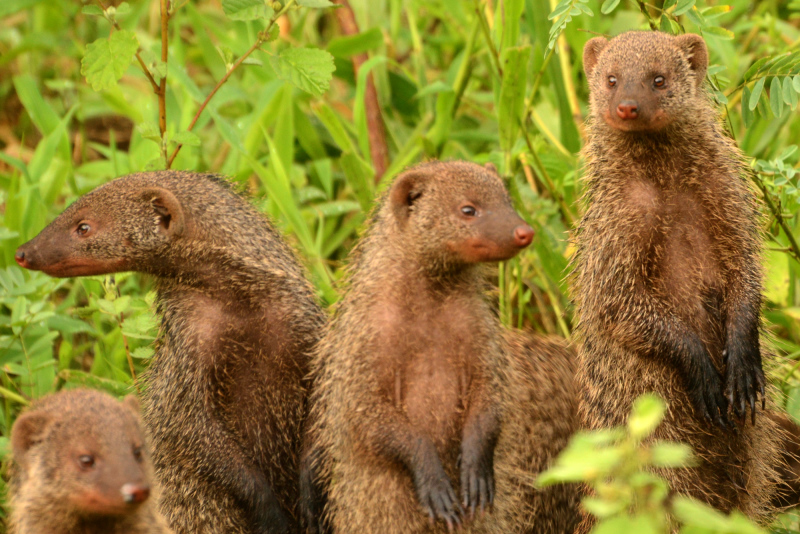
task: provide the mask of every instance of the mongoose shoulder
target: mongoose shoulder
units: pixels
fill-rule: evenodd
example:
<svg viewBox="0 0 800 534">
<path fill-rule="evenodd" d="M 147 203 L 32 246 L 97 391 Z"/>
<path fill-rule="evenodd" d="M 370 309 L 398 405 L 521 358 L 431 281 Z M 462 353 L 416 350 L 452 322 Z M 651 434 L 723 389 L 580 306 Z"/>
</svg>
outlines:
<svg viewBox="0 0 800 534">
<path fill-rule="evenodd" d="M 309 354 L 324 324 L 323 314 L 292 250 L 268 222 L 220 177 L 186 172 L 164 171 L 129 175 L 110 182 L 81 197 L 31 241 L 18 249 L 17 260 L 22 266 L 57 276 L 75 276 L 133 270 L 155 276 L 162 326 L 156 350 L 146 377 L 147 386 L 143 401 L 145 425 L 153 444 L 156 473 L 164 485 L 161 508 L 176 532 L 250 533 L 297 531 L 297 486 L 300 428 L 304 417 Z"/>
<path fill-rule="evenodd" d="M 584 67 L 590 87 L 591 108 L 586 149 L 586 211 L 575 233 L 574 284 L 578 335 L 581 341 L 578 377 L 581 387 L 581 417 L 589 429 L 622 425 L 636 396 L 654 390 L 669 402 L 668 414 L 653 437 L 690 443 L 702 462 L 696 469 L 661 471 L 676 491 L 692 495 L 726 512 L 736 508 L 759 521 L 768 519 L 775 478 L 774 421 L 755 416 L 758 397 L 766 398 L 760 334 L 761 283 L 759 214 L 742 155 L 724 130 L 703 85 L 709 57 L 703 38 L 692 34 L 674 36 L 657 32 L 627 32 L 609 41 L 602 37 L 591 39 L 584 48 Z"/>
<path fill-rule="evenodd" d="M 11 534 L 167 534 L 169 530 L 156 508 L 156 504 L 151 496 L 152 470 L 149 454 L 139 422 L 138 403 L 133 396 L 121 402 L 100 391 L 78 389 L 59 392 L 35 401 L 15 422 L 11 430 L 12 460 L 10 494 L 11 512 L 9 524 Z"/>
</svg>

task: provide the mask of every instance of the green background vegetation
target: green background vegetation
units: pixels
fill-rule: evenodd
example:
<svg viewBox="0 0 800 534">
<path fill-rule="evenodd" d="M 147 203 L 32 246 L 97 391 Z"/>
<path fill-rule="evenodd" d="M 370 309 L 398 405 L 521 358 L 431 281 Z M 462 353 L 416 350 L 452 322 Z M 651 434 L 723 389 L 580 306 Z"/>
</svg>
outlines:
<svg viewBox="0 0 800 534">
<path fill-rule="evenodd" d="M 800 1 L 626 0 L 351 0 L 360 35 L 347 35 L 325 0 L 303 0 L 283 6 L 243 0 L 136 0 L 130 1 L 4 0 L 0 5 L 0 352 L 0 435 L 7 436 L 16 415 L 31 400 L 67 385 L 86 385 L 120 395 L 138 387 L 137 378 L 146 367 L 157 331 L 150 280 L 135 274 L 60 280 L 18 268 L 13 258 L 16 247 L 34 236 L 76 197 L 117 176 L 164 167 L 182 143 L 171 168 L 222 173 L 235 181 L 280 228 L 305 259 L 323 303 L 333 304 L 344 260 L 377 194 L 406 166 L 430 158 L 493 162 L 506 180 L 517 208 L 538 232 L 529 251 L 499 267 L 497 297 L 503 322 L 569 338 L 572 325 L 565 275 L 570 252 L 568 232 L 580 215 L 582 134 L 588 95 L 581 63 L 582 45 L 597 33 L 611 36 L 634 28 L 703 33 L 710 51 L 709 81 L 729 129 L 752 163 L 754 184 L 764 208 L 766 290 L 765 319 L 781 358 L 770 372 L 782 395 L 778 400 L 797 419 L 800 413 L 800 262 L 798 205 L 800 60 Z M 388 153 L 388 168 L 372 155 L 378 135 L 365 102 L 370 78 L 374 81 Z M 170 8 L 167 61 L 162 61 L 161 2 Z M 225 76 L 227 80 L 198 116 L 203 101 Z M 0 452 L 7 454 L 7 438 L 0 436 Z M 366 59 L 356 75 L 353 58 Z M 261 46 L 238 63 L 257 42 Z M 158 121 L 161 103 L 166 120 Z"/>
</svg>

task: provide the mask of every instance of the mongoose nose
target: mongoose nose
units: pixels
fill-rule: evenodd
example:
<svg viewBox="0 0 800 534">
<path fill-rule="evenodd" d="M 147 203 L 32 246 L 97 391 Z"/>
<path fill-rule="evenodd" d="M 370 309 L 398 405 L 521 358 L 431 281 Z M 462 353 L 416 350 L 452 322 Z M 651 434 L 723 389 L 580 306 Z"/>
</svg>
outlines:
<svg viewBox="0 0 800 534">
<path fill-rule="evenodd" d="M 617 107 L 617 114 L 621 119 L 626 120 L 636 119 L 638 115 L 638 105 L 636 101 L 630 100 L 623 100 Z"/>
<path fill-rule="evenodd" d="M 18 264 L 22 267 L 26 269 L 30 267 L 25 251 L 21 248 L 16 251 L 15 255 L 15 259 Z"/>
<path fill-rule="evenodd" d="M 129 504 L 140 504 L 147 500 L 150 494 L 150 490 L 149 485 L 128 483 L 121 487 L 121 493 L 125 502 Z"/>
<path fill-rule="evenodd" d="M 515 244 L 521 248 L 528 246 L 532 241 L 534 234 L 534 230 L 530 226 L 526 225 L 521 225 L 515 228 L 514 233 Z"/>
</svg>

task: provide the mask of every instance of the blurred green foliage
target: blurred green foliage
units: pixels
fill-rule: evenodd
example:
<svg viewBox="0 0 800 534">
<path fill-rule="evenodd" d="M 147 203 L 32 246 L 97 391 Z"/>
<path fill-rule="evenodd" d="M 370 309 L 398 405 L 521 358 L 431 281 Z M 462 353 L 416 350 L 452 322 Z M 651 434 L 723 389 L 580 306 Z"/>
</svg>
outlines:
<svg viewBox="0 0 800 534">
<path fill-rule="evenodd" d="M 587 111 L 587 90 L 581 64 L 582 45 L 595 34 L 615 35 L 634 28 L 703 33 L 710 50 L 709 81 L 731 134 L 752 161 L 754 183 L 764 207 L 766 293 L 765 318 L 780 357 L 771 372 L 791 415 L 800 417 L 800 277 L 798 160 L 800 72 L 800 0 L 699 0 L 350 0 L 361 33 L 344 35 L 327 0 L 266 3 L 262 0 L 164 0 L 170 14 L 163 55 L 160 1 L 3 0 L 0 9 L 0 377 L 0 453 L 7 453 L 7 434 L 19 410 L 31 400 L 66 385 L 83 384 L 120 394 L 139 386 L 137 378 L 146 367 L 157 328 L 149 279 L 135 274 L 60 280 L 18 268 L 13 257 L 17 247 L 31 238 L 78 196 L 119 175 L 165 167 L 227 174 L 272 219 L 304 257 L 323 303 L 334 303 L 344 260 L 377 194 L 406 166 L 431 157 L 494 163 L 507 182 L 517 208 L 538 233 L 529 251 L 499 267 L 497 299 L 504 323 L 570 337 L 572 322 L 565 276 L 569 256 L 568 231 L 580 216 L 582 131 Z M 379 178 L 371 154 L 375 129 L 365 105 L 369 77 L 374 80 L 391 162 Z M 356 75 L 352 59 L 362 54 L 368 57 Z"/>
<path fill-rule="evenodd" d="M 673 531 L 683 534 L 764 534 L 764 530 L 754 525 L 737 510 L 727 517 L 711 507 L 685 496 L 671 496 L 666 481 L 649 471 L 648 467 L 667 468 L 680 468 L 693 465 L 694 461 L 690 446 L 684 444 L 664 442 L 644 442 L 662 421 L 666 408 L 665 402 L 653 393 L 641 397 L 635 402 L 626 427 L 598 431 L 577 433 L 552 467 L 540 475 L 536 483 L 542 487 L 558 483 L 586 483 L 594 494 L 583 499 L 583 507 L 599 519 L 593 531 L 597 534 L 668 534 Z"/>
</svg>

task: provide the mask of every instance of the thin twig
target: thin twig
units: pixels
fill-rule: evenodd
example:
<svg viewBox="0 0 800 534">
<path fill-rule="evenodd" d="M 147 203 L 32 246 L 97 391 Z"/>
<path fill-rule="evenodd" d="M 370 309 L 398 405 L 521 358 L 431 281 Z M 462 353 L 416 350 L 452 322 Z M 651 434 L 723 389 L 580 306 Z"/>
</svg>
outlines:
<svg viewBox="0 0 800 534">
<path fill-rule="evenodd" d="M 201 105 L 186 131 L 191 131 L 195 125 L 200 116 L 207 106 L 209 102 L 221 87 L 248 57 L 265 42 L 269 35 L 270 31 L 279 17 L 283 15 L 291 6 L 295 4 L 296 0 L 288 0 L 281 10 L 274 14 L 265 30 L 259 34 L 257 41 L 253 44 L 247 52 L 238 59 L 212 90 Z M 178 144 L 167 162 L 166 168 L 169 169 L 177 156 L 183 144 Z"/>
<path fill-rule="evenodd" d="M 158 84 L 150 72 L 140 54 L 139 49 L 136 50 L 135 56 L 143 72 L 151 84 L 151 85 L 155 93 L 159 88 Z M 107 9 L 102 0 L 97 0 L 99 5 L 105 12 Z M 116 31 L 121 31 L 121 28 L 117 22 L 113 21 L 113 25 Z"/>
<path fill-rule="evenodd" d="M 166 155 L 167 147 L 164 141 L 167 126 L 166 121 L 166 90 L 167 76 L 166 67 L 168 59 L 168 27 L 169 21 L 168 0 L 160 0 L 161 30 L 161 60 L 164 65 L 164 74 L 160 81 L 159 89 L 157 93 L 159 105 L 159 126 L 162 142 L 162 153 L 166 161 Z"/>
<path fill-rule="evenodd" d="M 762 181 L 757 176 L 755 173 L 750 173 L 752 179 L 760 189 L 763 195 L 765 201 L 776 221 L 783 230 L 789 242 L 789 249 L 788 253 L 793 256 L 796 261 L 800 262 L 800 248 L 791 230 L 785 220 L 780 211 L 775 205 L 770 195 Z"/>
<path fill-rule="evenodd" d="M 644 0 L 637 0 L 637 3 L 642 14 L 647 18 L 650 28 L 654 31 L 658 31 L 658 28 L 655 23 L 645 5 Z"/>
</svg>

